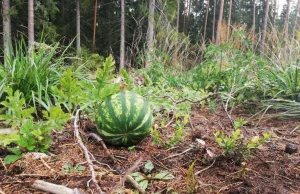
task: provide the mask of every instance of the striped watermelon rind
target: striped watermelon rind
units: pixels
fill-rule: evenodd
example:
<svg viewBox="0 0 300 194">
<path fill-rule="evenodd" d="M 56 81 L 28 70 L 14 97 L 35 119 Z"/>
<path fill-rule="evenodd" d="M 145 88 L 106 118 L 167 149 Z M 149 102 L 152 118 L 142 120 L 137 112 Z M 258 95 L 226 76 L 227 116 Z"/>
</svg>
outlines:
<svg viewBox="0 0 300 194">
<path fill-rule="evenodd" d="M 148 103 L 144 101 L 143 97 L 133 92 L 129 91 L 122 91 L 118 93 L 109 97 L 103 102 L 99 105 L 97 114 L 96 115 L 96 120 L 97 130 L 105 142 L 114 145 L 119 145 L 128 146 L 133 145 L 139 142 L 146 137 L 149 133 L 152 126 L 153 120 L 152 111 Z"/>
</svg>

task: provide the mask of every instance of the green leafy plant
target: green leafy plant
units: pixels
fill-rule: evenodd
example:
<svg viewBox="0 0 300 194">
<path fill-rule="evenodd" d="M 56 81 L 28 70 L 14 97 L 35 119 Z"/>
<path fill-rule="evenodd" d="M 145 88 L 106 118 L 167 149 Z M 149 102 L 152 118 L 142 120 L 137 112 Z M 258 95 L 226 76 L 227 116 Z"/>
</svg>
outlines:
<svg viewBox="0 0 300 194">
<path fill-rule="evenodd" d="M 115 74 L 113 73 L 115 69 L 115 65 L 114 67 L 115 62 L 112 56 L 110 54 L 110 56 L 106 58 L 105 62 L 103 64 L 103 68 L 98 68 L 96 72 L 95 71 L 96 77 L 96 78 L 92 84 L 88 83 L 81 83 L 82 85 L 85 100 L 80 105 L 82 109 L 84 109 L 89 112 L 94 112 L 98 104 L 104 101 L 107 97 L 116 93 L 120 90 L 120 83 L 114 83 L 115 79 Z"/>
<path fill-rule="evenodd" d="M 259 138 L 259 136 L 255 136 L 250 139 L 252 140 L 249 140 L 245 139 L 240 130 L 238 129 L 233 132 L 231 136 L 225 136 L 223 132 L 222 134 L 219 130 L 214 134 L 217 142 L 219 146 L 223 149 L 224 149 L 224 154 L 233 158 L 237 163 L 238 164 L 247 157 L 251 156 L 252 152 L 267 141 L 272 135 L 273 134 L 268 133 L 264 133 L 262 139 Z"/>
<path fill-rule="evenodd" d="M 63 171 L 67 173 L 74 172 L 81 172 L 85 170 L 85 167 L 81 165 L 77 165 L 73 166 L 72 164 L 68 163 L 63 166 Z"/>
<path fill-rule="evenodd" d="M 32 116 L 32 115 L 34 111 L 34 108 L 27 108 L 26 110 L 26 105 L 25 100 L 22 96 L 22 92 L 21 94 L 18 90 L 14 92 L 13 93 L 13 89 L 9 87 L 5 87 L 3 92 L 6 92 L 6 99 L 0 103 L 0 104 L 4 106 L 6 110 L 4 114 L 0 115 L 0 120 L 4 120 L 6 125 L 11 125 L 13 129 L 21 125 L 25 120 L 34 118 Z"/>
<path fill-rule="evenodd" d="M 196 189 L 197 191 L 198 185 L 197 180 L 195 178 L 194 171 L 194 167 L 196 160 L 189 166 L 186 177 L 186 182 L 188 193 L 195 193 Z"/>
<path fill-rule="evenodd" d="M 244 118 L 240 117 L 238 119 L 234 121 L 234 128 L 235 130 L 239 129 L 246 124 L 247 124 L 247 121 L 244 120 Z"/>
<path fill-rule="evenodd" d="M 43 111 L 43 114 L 46 120 L 44 120 L 37 122 L 33 122 L 33 118 L 29 118 L 25 120 L 21 123 L 19 131 L 15 134 L 8 135 L 3 138 L 0 135 L 0 144 L 7 145 L 11 143 L 15 143 L 16 147 L 11 148 L 10 151 L 14 154 L 6 156 L 5 161 L 6 164 L 12 163 L 20 158 L 22 153 L 30 151 L 39 152 L 47 152 L 48 148 L 49 148 L 53 141 L 50 136 L 52 131 L 56 129 L 62 129 L 62 125 L 66 123 L 69 119 L 69 114 L 63 113 L 60 107 L 51 107 L 49 113 L 47 111 Z M 1 139 L 4 139 L 2 142 Z"/>
<path fill-rule="evenodd" d="M 52 86 L 52 93 L 55 99 L 57 105 L 63 104 L 69 113 L 72 113 L 76 107 L 76 105 L 79 105 L 84 99 L 82 95 L 82 90 L 80 85 L 78 81 L 79 80 L 73 77 L 71 69 L 67 69 L 64 73 L 62 77 L 60 78 L 58 86 Z"/>
<path fill-rule="evenodd" d="M 231 136 L 228 136 L 226 137 L 223 132 L 222 134 L 220 131 L 218 131 L 214 134 L 216 138 L 216 140 L 220 147 L 225 150 L 225 155 L 231 155 L 235 153 L 238 149 L 242 142 L 241 140 L 244 138 L 239 129 L 238 129 L 234 131 Z"/>
</svg>

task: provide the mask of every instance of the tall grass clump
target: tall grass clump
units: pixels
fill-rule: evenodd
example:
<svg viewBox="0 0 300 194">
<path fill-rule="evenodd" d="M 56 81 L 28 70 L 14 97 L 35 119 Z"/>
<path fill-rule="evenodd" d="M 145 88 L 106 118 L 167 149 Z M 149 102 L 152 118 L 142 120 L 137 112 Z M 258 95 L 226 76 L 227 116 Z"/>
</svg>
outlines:
<svg viewBox="0 0 300 194">
<path fill-rule="evenodd" d="M 25 102 L 33 106 L 37 103 L 43 106 L 50 103 L 49 86 L 54 85 L 58 82 L 61 72 L 61 68 L 63 60 L 61 58 L 54 56 L 57 54 L 56 51 L 58 47 L 58 43 L 52 46 L 47 46 L 44 44 L 39 44 L 28 54 L 28 49 L 24 41 L 20 41 L 15 47 L 15 51 L 5 58 L 5 67 L 0 69 L 1 73 L 4 77 L 2 85 L 6 85 L 10 87 L 15 91 L 19 90 L 24 96 Z"/>
</svg>

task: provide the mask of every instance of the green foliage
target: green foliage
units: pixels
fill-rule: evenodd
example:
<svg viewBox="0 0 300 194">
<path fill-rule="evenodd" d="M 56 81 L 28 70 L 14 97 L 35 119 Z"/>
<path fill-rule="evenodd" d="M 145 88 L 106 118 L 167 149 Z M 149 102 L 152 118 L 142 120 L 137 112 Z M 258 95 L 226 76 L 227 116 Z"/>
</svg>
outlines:
<svg viewBox="0 0 300 194">
<path fill-rule="evenodd" d="M 80 165 L 73 166 L 72 164 L 68 163 L 69 164 L 65 164 L 63 167 L 63 171 L 66 173 L 77 172 L 81 172 L 85 170 L 85 167 Z"/>
<path fill-rule="evenodd" d="M 82 95 L 82 90 L 77 78 L 74 78 L 71 69 L 67 69 L 64 73 L 62 77 L 60 78 L 59 83 L 58 85 L 52 86 L 52 95 L 54 96 L 56 104 L 58 105 L 62 104 L 66 108 L 69 113 L 71 113 L 76 109 L 76 105 L 78 105 L 83 102 L 84 98 Z"/>
<path fill-rule="evenodd" d="M 110 56 L 106 58 L 105 62 L 103 64 L 103 68 L 98 68 L 96 72 L 95 71 L 96 76 L 96 80 L 92 84 L 86 83 L 82 83 L 81 82 L 84 95 L 84 101 L 81 105 L 81 108 L 86 109 L 89 111 L 93 111 L 94 113 L 95 108 L 98 104 L 102 102 L 108 97 L 116 93 L 120 90 L 120 83 L 114 83 L 115 79 L 115 74 L 113 73 L 115 69 L 115 62 L 112 56 L 110 54 Z"/>
<path fill-rule="evenodd" d="M 218 131 L 214 134 L 216 138 L 216 140 L 220 147 L 225 150 L 225 155 L 232 155 L 238 150 L 240 145 L 241 145 L 242 141 L 239 140 L 242 140 L 244 138 L 242 134 L 241 133 L 240 129 L 238 129 L 234 131 L 231 136 L 226 137 L 224 134 L 219 131 Z"/>
<path fill-rule="evenodd" d="M 56 51 L 58 47 L 58 43 L 52 46 L 43 47 L 45 46 L 38 46 L 37 49 L 33 49 L 31 54 L 28 54 L 28 49 L 23 40 L 16 47 L 15 52 L 9 56 L 6 57 L 6 65 L 4 69 L 0 71 L 4 71 L 5 79 L 5 84 L 10 87 L 15 91 L 19 90 L 19 92 L 23 93 L 23 97 L 27 103 L 31 105 L 35 104 L 39 104 L 42 106 L 49 103 L 49 87 L 51 85 L 55 85 L 58 80 L 60 72 L 60 67 L 62 60 L 55 58 Z M 37 98 L 40 101 L 36 101 Z M 45 103 L 46 100 L 48 103 Z"/>
<path fill-rule="evenodd" d="M 29 151 L 46 152 L 52 142 L 52 140 L 50 136 L 52 131 L 55 129 L 62 129 L 62 125 L 66 123 L 69 118 L 69 114 L 64 114 L 60 107 L 51 107 L 49 112 L 43 110 L 43 116 L 47 119 L 37 122 L 33 122 L 33 116 L 34 108 L 25 108 L 25 99 L 21 97 L 23 95 L 18 90 L 13 92 L 12 88 L 6 87 L 5 92 L 7 93 L 6 100 L 0 103 L 6 108 L 6 115 L 0 115 L 0 119 L 4 119 L 8 126 L 9 124 L 14 129 L 19 129 L 16 133 L 5 135 L 0 135 L 0 145 L 6 146 L 12 143 L 16 143 L 16 147 L 9 149 L 14 155 L 8 155 L 5 160 L 5 163 L 11 163 L 20 158 L 22 153 Z"/>
<path fill-rule="evenodd" d="M 186 182 L 188 193 L 195 193 L 195 191 L 196 191 L 198 187 L 198 183 L 196 179 L 195 180 L 194 170 L 194 166 L 196 162 L 196 159 L 189 167 L 187 171 L 186 180 Z"/>
<path fill-rule="evenodd" d="M 14 128 L 18 127 L 24 122 L 28 119 L 33 119 L 32 115 L 34 111 L 34 108 L 30 108 L 26 109 L 25 99 L 22 96 L 22 92 L 21 94 L 18 90 L 14 92 L 13 92 L 12 88 L 8 87 L 4 87 L 4 91 L 7 95 L 5 100 L 0 103 L 2 105 L 6 108 L 5 114 L 4 115 L 0 115 L 0 120 L 4 120 L 6 125 L 10 125 Z"/>
<path fill-rule="evenodd" d="M 246 124 L 247 124 L 247 120 L 246 122 L 242 117 L 239 117 L 238 119 L 234 121 L 234 129 L 237 130 L 239 129 Z"/>
<path fill-rule="evenodd" d="M 233 158 L 237 164 L 244 160 L 247 157 L 251 156 L 252 152 L 267 141 L 272 135 L 273 134 L 268 133 L 264 133 L 262 139 L 259 138 L 259 136 L 255 136 L 250 140 L 245 139 L 240 130 L 238 129 L 233 132 L 231 136 L 225 136 L 223 132 L 222 134 L 219 130 L 214 134 L 217 142 L 220 147 L 224 150 L 225 155 L 233 157 Z"/>
</svg>

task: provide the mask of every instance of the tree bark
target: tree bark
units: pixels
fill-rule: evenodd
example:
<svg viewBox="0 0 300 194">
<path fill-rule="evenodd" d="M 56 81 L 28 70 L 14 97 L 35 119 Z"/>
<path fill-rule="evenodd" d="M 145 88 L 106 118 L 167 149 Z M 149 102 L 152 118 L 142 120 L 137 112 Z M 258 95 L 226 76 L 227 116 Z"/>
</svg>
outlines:
<svg viewBox="0 0 300 194">
<path fill-rule="evenodd" d="M 95 0 L 94 11 L 94 15 L 93 30 L 93 34 L 92 45 L 92 49 L 94 53 L 96 46 L 96 32 L 97 16 L 97 11 L 98 7 L 97 3 L 98 5 L 98 0 Z"/>
<path fill-rule="evenodd" d="M 76 42 L 76 47 L 77 55 L 80 55 L 81 51 L 80 44 L 81 44 L 80 37 L 80 0 L 76 0 L 76 35 L 77 33 Z"/>
<path fill-rule="evenodd" d="M 10 56 L 10 52 L 12 49 L 12 45 L 11 47 L 12 42 L 11 35 L 11 20 L 9 12 L 10 6 L 10 0 L 3 0 L 3 5 L 2 9 L 3 13 L 3 39 L 4 57 L 4 66 L 6 66 L 6 58 Z"/>
<path fill-rule="evenodd" d="M 125 0 L 121 0 L 121 32 L 120 37 L 121 35 L 120 51 L 120 69 L 125 68 Z"/>
<path fill-rule="evenodd" d="M 31 50 L 34 45 L 34 0 L 28 0 L 28 44 L 29 52 L 31 52 Z"/>
<path fill-rule="evenodd" d="M 205 20 L 204 27 L 204 33 L 203 38 L 205 42 L 206 36 L 207 23 L 208 19 L 209 7 L 209 3 L 210 1 L 209 0 L 207 1 L 206 10 Z"/>
<path fill-rule="evenodd" d="M 184 15 L 183 28 L 183 33 L 187 32 L 186 31 L 186 16 L 187 18 L 186 13 L 186 4 L 188 0 L 184 0 Z"/>
<path fill-rule="evenodd" d="M 176 28 L 178 34 L 179 32 L 179 24 L 180 10 L 180 0 L 177 0 L 177 15 Z"/>
<path fill-rule="evenodd" d="M 232 7 L 232 0 L 230 0 L 229 7 L 228 24 L 227 22 L 227 42 L 229 40 L 229 36 L 231 23 L 231 19 Z"/>
<path fill-rule="evenodd" d="M 263 26 L 262 33 L 261 41 L 260 46 L 260 55 L 262 56 L 264 52 L 265 36 L 266 36 L 267 26 L 268 19 L 269 5 L 269 0 L 266 0 L 266 4 L 265 13 Z"/>
<path fill-rule="evenodd" d="M 256 21 L 255 22 L 256 18 L 256 0 L 254 0 L 253 3 L 253 19 L 252 34 L 252 52 L 254 52 L 255 38 Z"/>
<path fill-rule="evenodd" d="M 220 43 L 220 36 L 222 24 L 223 11 L 224 5 L 224 0 L 221 0 L 220 3 L 219 17 L 218 22 L 217 28 L 216 41 L 216 45 L 219 45 Z"/>
<path fill-rule="evenodd" d="M 298 0 L 296 8 L 295 22 L 294 23 L 292 34 L 292 38 L 295 38 L 295 33 L 298 21 L 298 17 L 300 4 L 300 0 Z"/>
<path fill-rule="evenodd" d="M 148 50 L 147 48 L 148 54 L 148 55 L 152 52 L 153 48 L 154 29 L 154 20 L 155 4 L 155 0 L 149 0 L 149 7 L 148 24 L 148 29 L 147 38 L 147 42 Z M 147 60 L 146 64 L 146 68 L 149 68 L 150 64 L 150 61 Z"/>
<path fill-rule="evenodd" d="M 289 22 L 290 8 L 290 0 L 287 0 L 287 7 L 285 19 L 283 32 L 286 39 L 288 38 L 288 26 Z"/>
<path fill-rule="evenodd" d="M 213 19 L 212 34 L 212 42 L 215 43 L 215 24 L 216 10 L 216 0 L 214 0 L 214 4 L 213 15 Z"/>
</svg>

